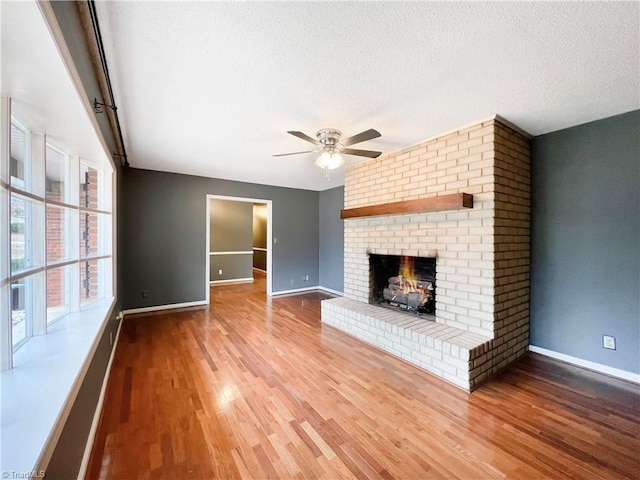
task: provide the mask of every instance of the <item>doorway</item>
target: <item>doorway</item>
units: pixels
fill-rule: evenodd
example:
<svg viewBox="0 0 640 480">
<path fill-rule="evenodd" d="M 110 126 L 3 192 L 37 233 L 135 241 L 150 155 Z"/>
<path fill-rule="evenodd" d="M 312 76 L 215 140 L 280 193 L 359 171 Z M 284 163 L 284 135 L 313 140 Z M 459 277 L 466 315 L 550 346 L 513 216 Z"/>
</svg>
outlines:
<svg viewBox="0 0 640 480">
<path fill-rule="evenodd" d="M 266 295 L 272 296 L 272 200 L 212 195 L 206 195 L 206 252 L 205 261 L 206 301 L 210 304 L 210 286 L 214 284 L 252 282 L 255 276 L 266 283 Z"/>
</svg>

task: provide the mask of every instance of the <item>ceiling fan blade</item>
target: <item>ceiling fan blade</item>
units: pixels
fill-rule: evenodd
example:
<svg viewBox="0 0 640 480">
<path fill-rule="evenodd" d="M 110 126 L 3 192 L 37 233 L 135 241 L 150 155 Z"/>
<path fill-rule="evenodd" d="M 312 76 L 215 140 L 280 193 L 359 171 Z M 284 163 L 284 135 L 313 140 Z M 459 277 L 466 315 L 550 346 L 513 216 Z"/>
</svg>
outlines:
<svg viewBox="0 0 640 480">
<path fill-rule="evenodd" d="M 271 155 L 274 157 L 280 157 L 285 156 L 302 154 L 307 153 L 312 153 L 315 151 L 313 150 L 309 150 L 311 151 L 306 151 L 296 152 L 281 154 L 277 154 Z"/>
<path fill-rule="evenodd" d="M 381 135 L 379 132 L 373 129 L 369 129 L 346 139 L 339 141 L 343 146 L 347 146 L 362 142 L 376 138 L 380 137 Z"/>
<path fill-rule="evenodd" d="M 299 131 L 288 131 L 286 132 L 306 141 L 312 143 L 319 146 L 320 142 L 319 141 Z"/>
<path fill-rule="evenodd" d="M 362 156 L 372 158 L 376 158 L 381 155 L 382 152 L 376 151 L 365 150 L 355 149 L 345 149 L 344 148 L 343 153 L 351 155 Z"/>
</svg>

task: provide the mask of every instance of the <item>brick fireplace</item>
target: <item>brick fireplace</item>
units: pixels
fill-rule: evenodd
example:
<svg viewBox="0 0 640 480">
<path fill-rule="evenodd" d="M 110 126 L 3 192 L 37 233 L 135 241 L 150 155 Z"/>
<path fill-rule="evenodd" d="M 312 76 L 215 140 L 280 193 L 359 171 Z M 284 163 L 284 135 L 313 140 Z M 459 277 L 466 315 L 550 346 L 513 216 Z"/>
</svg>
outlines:
<svg viewBox="0 0 640 480">
<path fill-rule="evenodd" d="M 529 297 L 530 159 L 528 135 L 496 115 L 490 119 L 426 141 L 405 150 L 352 166 L 345 173 L 345 210 L 434 197 L 447 198 L 459 194 L 473 195 L 473 208 L 446 208 L 439 211 L 381 214 L 345 219 L 344 297 L 323 301 L 322 321 L 402 358 L 467 390 L 471 390 L 527 351 L 529 340 Z M 436 258 L 437 298 L 434 318 L 391 311 L 370 304 L 370 282 L 369 257 L 374 254 Z"/>
</svg>

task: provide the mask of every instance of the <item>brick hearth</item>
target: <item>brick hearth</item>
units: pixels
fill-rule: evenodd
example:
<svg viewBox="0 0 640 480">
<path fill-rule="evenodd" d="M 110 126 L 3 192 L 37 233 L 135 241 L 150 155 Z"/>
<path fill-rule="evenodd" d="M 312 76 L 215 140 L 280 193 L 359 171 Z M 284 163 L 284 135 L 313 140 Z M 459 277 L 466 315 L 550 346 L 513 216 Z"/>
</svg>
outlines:
<svg viewBox="0 0 640 480">
<path fill-rule="evenodd" d="M 529 137 L 498 117 L 430 140 L 400 152 L 352 166 L 345 172 L 345 209 L 457 193 L 474 194 L 473 209 L 345 219 L 345 299 L 327 300 L 323 305 L 322 320 L 432 372 L 463 388 L 470 390 L 527 351 L 529 335 L 529 237 L 530 213 Z M 433 322 L 425 321 L 423 334 L 394 336 L 394 319 L 388 329 L 383 325 L 388 311 L 369 305 L 369 253 L 436 257 L 437 282 L 436 325 L 446 326 L 451 338 L 474 338 L 474 344 L 464 346 L 469 358 L 451 355 L 451 347 L 458 353 L 461 346 L 455 341 L 444 341 L 428 329 Z M 371 326 L 387 331 L 389 335 L 371 335 Z M 410 331 L 418 333 L 419 326 L 412 324 Z M 407 347 L 407 336 L 417 343 Z M 418 355 L 408 354 L 408 348 Z M 396 313 L 404 318 L 408 314 Z"/>
</svg>

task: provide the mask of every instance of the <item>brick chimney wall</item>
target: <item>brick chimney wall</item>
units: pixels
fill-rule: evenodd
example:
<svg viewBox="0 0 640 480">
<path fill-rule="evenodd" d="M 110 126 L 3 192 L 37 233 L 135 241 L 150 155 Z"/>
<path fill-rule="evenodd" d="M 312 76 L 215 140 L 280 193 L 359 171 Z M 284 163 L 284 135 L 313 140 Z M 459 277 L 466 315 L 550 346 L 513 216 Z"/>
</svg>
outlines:
<svg viewBox="0 0 640 480">
<path fill-rule="evenodd" d="M 460 210 L 347 219 L 344 223 L 345 235 L 344 293 L 346 298 L 365 303 L 369 300 L 369 253 L 436 257 L 437 287 L 436 322 L 485 337 L 490 342 L 481 354 L 469 361 L 469 390 L 527 351 L 529 330 L 529 293 L 530 157 L 528 136 L 497 116 L 492 119 L 429 140 L 402 151 L 351 166 L 345 171 L 345 209 L 457 193 L 474 194 L 474 208 Z"/>
</svg>

